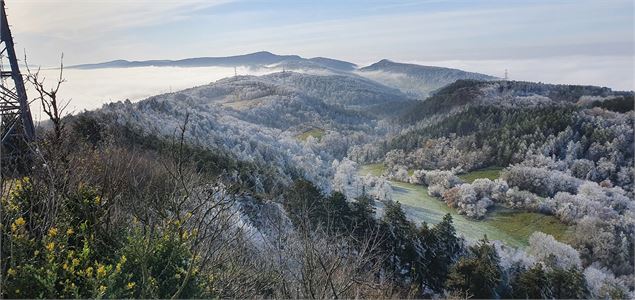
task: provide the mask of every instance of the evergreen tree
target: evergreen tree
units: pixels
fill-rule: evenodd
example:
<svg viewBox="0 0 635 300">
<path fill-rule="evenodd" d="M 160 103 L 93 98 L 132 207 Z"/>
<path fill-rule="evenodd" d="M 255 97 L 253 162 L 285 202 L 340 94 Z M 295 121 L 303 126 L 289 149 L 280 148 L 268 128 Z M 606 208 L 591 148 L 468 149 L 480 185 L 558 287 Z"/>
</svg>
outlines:
<svg viewBox="0 0 635 300">
<path fill-rule="evenodd" d="M 377 227 L 377 223 L 375 217 L 375 208 L 373 199 L 366 195 L 362 195 L 354 201 L 352 203 L 351 222 L 355 236 L 361 237 L 369 233 Z"/>
<path fill-rule="evenodd" d="M 345 195 L 340 192 L 334 192 L 331 196 L 326 199 L 325 205 L 326 222 L 337 232 L 344 232 L 350 230 L 350 226 L 352 221 L 352 211 L 346 199 Z"/>
<path fill-rule="evenodd" d="M 547 273 L 548 287 L 549 289 L 546 297 L 558 299 L 582 299 L 588 297 L 588 289 L 584 275 L 579 269 L 575 268 L 566 269 L 558 268 L 554 268 Z"/>
<path fill-rule="evenodd" d="M 427 259 L 428 263 L 427 270 L 428 268 L 427 285 L 437 291 L 442 289 L 450 267 L 461 251 L 461 246 L 454 227 L 451 215 L 449 213 L 444 216 L 443 220 L 434 227 L 431 231 L 432 234 L 423 242 L 428 245 L 429 250 Z"/>
<path fill-rule="evenodd" d="M 461 258 L 451 269 L 446 282 L 446 288 L 449 290 L 472 296 L 476 298 L 492 298 L 496 296 L 495 289 L 501 281 L 501 270 L 499 264 L 499 258 L 494 247 L 485 239 L 474 246 L 470 247 L 470 255 Z"/>
<path fill-rule="evenodd" d="M 390 269 L 396 274 L 403 276 L 410 276 L 413 264 L 416 259 L 416 254 L 415 247 L 413 243 L 416 235 L 416 228 L 414 224 L 407 219 L 403 211 L 399 202 L 387 202 L 384 209 L 385 213 L 381 225 L 381 230 L 385 239 L 384 244 L 384 248 L 390 256 L 387 262 Z"/>
<path fill-rule="evenodd" d="M 298 180 L 285 194 L 285 207 L 287 210 L 292 221 L 304 230 L 308 230 L 322 221 L 326 219 L 326 213 L 323 204 L 324 201 L 321 192 L 310 182 L 306 180 Z"/>
<path fill-rule="evenodd" d="M 512 294 L 513 298 L 534 299 L 545 298 L 545 288 L 547 285 L 547 275 L 540 263 L 533 266 L 533 267 L 522 272 L 515 278 L 514 278 L 510 284 L 512 289 Z"/>
</svg>

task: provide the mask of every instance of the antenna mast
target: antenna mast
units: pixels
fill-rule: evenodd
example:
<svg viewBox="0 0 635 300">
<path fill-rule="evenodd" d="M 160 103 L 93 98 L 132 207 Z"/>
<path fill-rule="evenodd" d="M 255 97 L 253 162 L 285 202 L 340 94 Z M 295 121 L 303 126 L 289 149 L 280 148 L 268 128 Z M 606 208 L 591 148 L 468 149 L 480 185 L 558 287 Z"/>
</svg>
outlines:
<svg viewBox="0 0 635 300">
<path fill-rule="evenodd" d="M 34 127 L 23 78 L 20 72 L 18 62 L 10 29 L 7 19 L 4 0 L 0 0 L 0 120 L 0 129 L 2 148 L 2 158 L 8 155 L 15 154 L 19 154 L 18 145 L 22 142 L 32 142 L 35 138 L 35 131 Z M 3 63 L 8 59 L 8 66 Z"/>
<path fill-rule="evenodd" d="M 508 81 L 509 77 L 508 76 L 508 71 L 509 70 L 505 69 L 504 80 L 507 81 Z"/>
</svg>

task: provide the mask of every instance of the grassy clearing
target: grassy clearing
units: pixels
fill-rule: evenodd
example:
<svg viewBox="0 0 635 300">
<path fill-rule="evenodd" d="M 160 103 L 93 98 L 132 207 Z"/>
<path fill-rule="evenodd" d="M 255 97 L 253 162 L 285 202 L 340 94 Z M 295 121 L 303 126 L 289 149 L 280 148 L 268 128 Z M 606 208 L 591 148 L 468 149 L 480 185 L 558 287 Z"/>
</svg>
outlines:
<svg viewBox="0 0 635 300">
<path fill-rule="evenodd" d="M 325 134 L 325 130 L 318 128 L 313 128 L 300 134 L 296 136 L 296 138 L 302 141 L 306 141 L 306 139 L 310 136 L 312 136 L 318 139 L 319 141 Z"/>
<path fill-rule="evenodd" d="M 428 187 L 399 182 L 391 182 L 393 189 L 393 199 L 400 202 L 404 211 L 410 220 L 419 224 L 423 222 L 434 224 L 440 222 L 445 214 L 451 213 L 458 234 L 472 240 L 482 239 L 485 234 L 491 240 L 499 240 L 510 246 L 523 248 L 527 246 L 529 236 L 536 231 L 540 231 L 552 235 L 560 241 L 566 242 L 570 230 L 568 226 L 562 223 L 556 217 L 536 213 L 516 211 L 503 208 L 497 208 L 488 214 L 484 220 L 473 220 L 459 214 L 439 199 L 429 196 L 427 192 Z M 376 176 L 381 175 L 385 169 L 382 163 L 361 166 L 360 171 L 361 175 L 371 174 Z M 487 177 L 493 180 L 497 177 Z M 480 175 L 476 178 L 485 178 Z M 494 172 L 490 170 L 492 176 Z"/>
<path fill-rule="evenodd" d="M 372 175 L 373 176 L 381 176 L 387 168 L 381 163 L 377 163 L 375 164 L 370 164 L 364 165 L 360 167 L 359 173 L 364 176 L 368 174 Z"/>
<path fill-rule="evenodd" d="M 385 172 L 387 168 L 381 163 L 375 163 L 377 164 L 372 164 L 362 165 L 360 168 L 359 172 L 361 175 L 365 175 L 369 174 L 375 176 L 380 176 Z M 413 175 L 415 170 L 411 169 L 412 170 L 408 170 L 408 176 L 412 176 Z"/>
<path fill-rule="evenodd" d="M 476 170 L 463 174 L 459 175 L 458 177 L 468 183 L 471 183 L 475 180 L 481 178 L 486 178 L 492 180 L 499 178 L 501 170 L 504 168 L 500 167 L 487 167 L 489 168 L 485 168 L 477 170 Z"/>
<path fill-rule="evenodd" d="M 393 189 L 393 199 L 400 202 L 409 219 L 417 223 L 426 222 L 432 224 L 440 222 L 445 214 L 450 213 L 453 218 L 457 232 L 467 238 L 474 240 L 481 239 L 486 235 L 491 240 L 500 240 L 511 246 L 523 248 L 527 246 L 529 236 L 536 231 L 540 231 L 552 235 L 558 240 L 566 242 L 569 231 L 569 227 L 554 217 L 537 213 L 516 211 L 503 208 L 498 208 L 488 214 L 484 220 L 473 220 L 457 213 L 454 209 L 450 208 L 441 200 L 428 195 L 426 187 L 407 183 L 391 182 Z"/>
<path fill-rule="evenodd" d="M 535 231 L 540 231 L 551 235 L 558 240 L 563 242 L 567 242 L 570 235 L 570 227 L 560 221 L 556 217 L 537 213 L 512 211 L 507 209 L 495 210 L 485 221 L 484 221 L 506 233 L 526 246 L 528 237 Z"/>
</svg>

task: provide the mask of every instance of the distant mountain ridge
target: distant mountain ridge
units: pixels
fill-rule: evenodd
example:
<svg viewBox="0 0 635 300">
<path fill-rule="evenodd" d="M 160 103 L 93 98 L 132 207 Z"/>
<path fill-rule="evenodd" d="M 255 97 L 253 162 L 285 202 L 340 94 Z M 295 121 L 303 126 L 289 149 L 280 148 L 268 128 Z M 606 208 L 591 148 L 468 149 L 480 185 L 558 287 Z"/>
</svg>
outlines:
<svg viewBox="0 0 635 300">
<path fill-rule="evenodd" d="M 279 55 L 264 51 L 254 53 L 223 57 L 200 57 L 175 60 L 155 60 L 139 61 L 117 60 L 100 63 L 78 65 L 67 67 L 73 69 L 99 69 L 110 68 L 159 67 L 243 67 L 268 69 L 274 71 L 285 70 L 291 70 L 343 75 L 357 77 L 362 77 L 392 88 L 400 90 L 411 98 L 424 99 L 441 88 L 458 80 L 472 80 L 487 81 L 499 79 L 489 75 L 448 68 L 395 62 L 387 59 L 383 59 L 368 66 L 362 67 L 350 62 L 324 57 L 304 58 L 297 55 Z"/>
<path fill-rule="evenodd" d="M 68 67 L 74 69 L 87 69 L 120 68 L 145 67 L 151 66 L 160 67 L 211 67 L 216 66 L 223 67 L 246 66 L 260 67 L 274 64 L 287 63 L 295 63 L 316 64 L 330 69 L 347 71 L 355 69 L 357 66 L 353 63 L 327 58 L 319 57 L 307 59 L 296 55 L 279 55 L 264 51 L 247 54 L 223 57 L 203 57 L 189 58 L 177 60 L 153 60 L 139 61 L 117 60 L 101 63 L 76 65 Z"/>
</svg>

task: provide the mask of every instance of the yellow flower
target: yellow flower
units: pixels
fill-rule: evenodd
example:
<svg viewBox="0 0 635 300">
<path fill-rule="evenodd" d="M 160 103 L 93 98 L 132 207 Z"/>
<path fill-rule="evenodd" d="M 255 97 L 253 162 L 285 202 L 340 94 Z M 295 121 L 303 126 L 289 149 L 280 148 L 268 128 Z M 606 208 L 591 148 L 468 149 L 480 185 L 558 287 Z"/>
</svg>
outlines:
<svg viewBox="0 0 635 300">
<path fill-rule="evenodd" d="M 101 204 L 101 197 L 97 195 L 94 200 L 95 204 L 97 204 L 97 205 Z"/>
<path fill-rule="evenodd" d="M 91 277 L 93 273 L 93 268 L 91 267 L 89 267 L 86 269 L 86 273 L 87 277 Z"/>
<path fill-rule="evenodd" d="M 70 236 L 70 235 L 74 234 L 74 230 L 72 228 L 68 228 L 70 229 L 67 229 L 66 234 Z"/>
<path fill-rule="evenodd" d="M 15 224 L 18 226 L 22 226 L 26 223 L 24 219 L 21 217 L 19 217 L 19 218 L 15 220 Z"/>
<path fill-rule="evenodd" d="M 46 245 L 46 249 L 49 251 L 53 251 L 55 247 L 55 243 L 53 242 L 51 242 Z"/>
<path fill-rule="evenodd" d="M 106 271 L 104 265 L 98 265 L 97 271 L 97 275 L 98 277 L 102 277 L 106 275 Z"/>
<path fill-rule="evenodd" d="M 64 262 L 63 267 L 64 270 L 68 270 L 68 266 L 66 262 L 65 264 Z"/>
<path fill-rule="evenodd" d="M 53 227 L 49 229 L 48 234 L 51 237 L 55 237 L 57 235 L 58 231 L 58 229 L 54 227 Z"/>
<path fill-rule="evenodd" d="M 117 263 L 116 268 L 116 272 L 121 272 L 121 263 Z"/>
<path fill-rule="evenodd" d="M 102 285 L 99 287 L 99 293 L 102 294 L 106 292 L 106 286 Z"/>
<path fill-rule="evenodd" d="M 16 272 L 13 268 L 9 268 L 7 272 L 9 276 L 13 276 L 17 273 Z"/>
<path fill-rule="evenodd" d="M 15 223 L 12 223 L 11 226 L 11 230 L 12 232 L 16 232 L 17 231 L 17 227 Z"/>
<path fill-rule="evenodd" d="M 18 211 L 19 207 L 18 205 L 17 205 L 11 201 L 9 201 L 8 207 L 8 211 Z"/>
<path fill-rule="evenodd" d="M 135 287 L 136 283 L 134 282 L 128 282 L 126 287 L 127 289 L 131 289 Z"/>
<path fill-rule="evenodd" d="M 120 259 L 120 263 L 122 264 L 126 264 L 125 263 L 127 260 L 126 256 L 124 255 L 122 255 Z"/>
<path fill-rule="evenodd" d="M 78 266 L 80 262 L 79 259 L 75 258 L 72 260 L 72 265 L 74 266 Z"/>
</svg>

